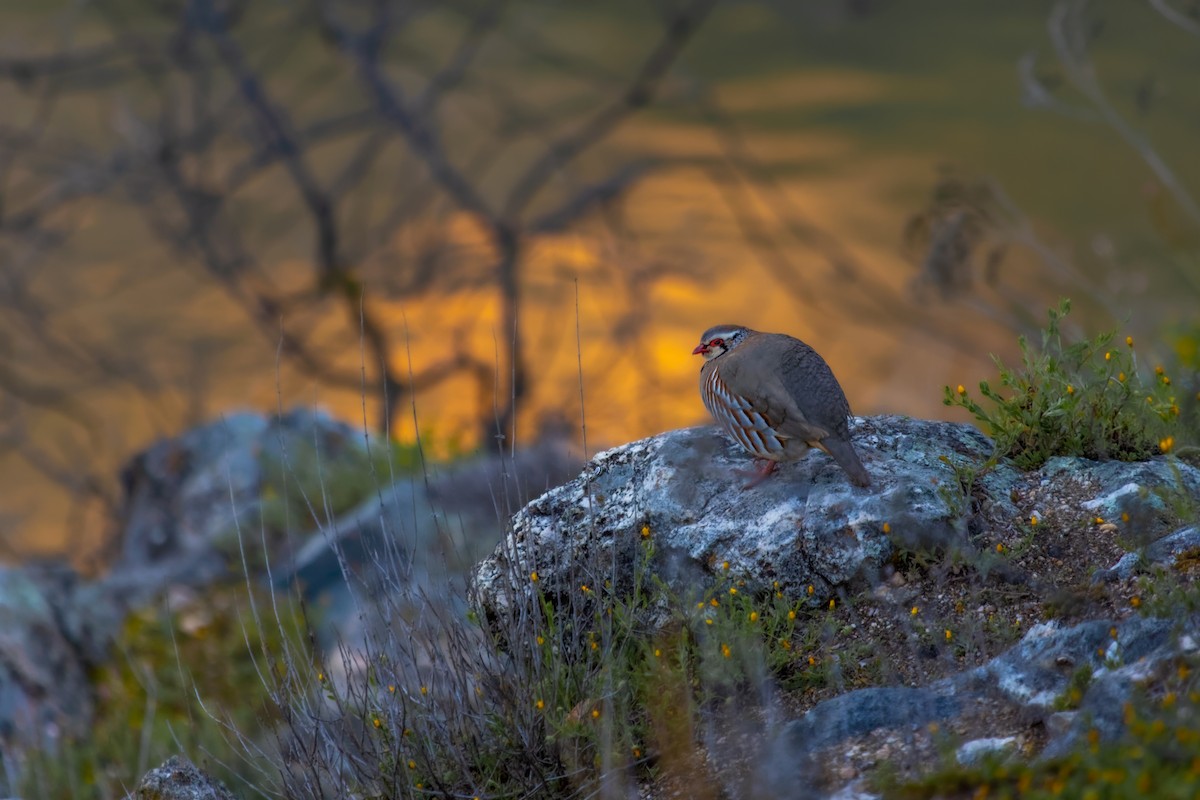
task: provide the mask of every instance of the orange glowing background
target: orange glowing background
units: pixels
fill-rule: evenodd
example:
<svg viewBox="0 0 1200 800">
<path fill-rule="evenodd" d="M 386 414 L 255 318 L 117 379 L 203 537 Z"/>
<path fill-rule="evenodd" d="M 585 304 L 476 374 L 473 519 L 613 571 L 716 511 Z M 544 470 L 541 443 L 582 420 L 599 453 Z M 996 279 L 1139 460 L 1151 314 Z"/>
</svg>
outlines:
<svg viewBox="0 0 1200 800">
<path fill-rule="evenodd" d="M 1000 288 L 981 287 L 987 302 L 937 302 L 913 294 L 916 266 L 903 253 L 904 226 L 929 196 L 939 165 L 949 162 L 999 182 L 1052 253 L 1077 265 L 1088 292 L 1110 299 L 1121 314 L 1092 316 L 1093 330 L 1118 325 L 1152 344 L 1171 323 L 1196 314 L 1148 243 L 1162 240 L 1163 224 L 1146 166 L 1111 130 L 1024 107 L 1015 68 L 1022 54 L 1045 46 L 1045 3 L 1026 0 L 1001 4 L 885 3 L 859 18 L 831 0 L 812 18 L 747 3 L 721 7 L 672 74 L 674 84 L 702 83 L 737 124 L 739 147 L 755 166 L 752 186 L 721 172 L 729 143 L 702 118 L 680 106 L 648 110 L 624 125 L 605 143 L 604 158 L 659 157 L 663 162 L 623 200 L 621 235 L 595 221 L 528 243 L 523 273 L 521 330 L 535 381 L 517 423 L 517 442 L 531 440 L 545 417 L 586 422 L 589 450 L 706 420 L 696 387 L 699 360 L 690 354 L 702 330 L 718 322 L 736 322 L 802 337 L 828 360 L 857 413 L 900 413 L 944 418 L 941 387 L 992 376 L 991 354 L 1015 350 L 1012 321 L 980 311 L 1000 302 L 1019 309 L 1018 321 L 1034 325 L 1059 296 L 1079 288 L 1049 277 L 1035 250 L 1013 247 Z M 95 421 L 90 455 L 114 475 L 118 465 L 147 443 L 231 410 L 317 405 L 355 423 L 377 419 L 373 394 L 329 389 L 296 372 L 212 283 L 138 240 L 145 233 L 126 211 L 101 208 L 81 220 L 77 236 L 41 277 L 44 289 L 66 299 L 60 330 L 80 340 L 137 347 L 146 368 L 164 377 L 148 399 L 121 390 L 79 391 L 72 405 Z M 1169 155 L 1182 180 L 1200 188 L 1200 159 L 1177 157 L 1194 151 L 1197 54 L 1193 41 L 1132 4 L 1115 8 L 1097 57 L 1123 110 Z M 490 362 L 501 343 L 501 311 L 494 286 L 392 303 L 367 295 L 405 345 L 396 352 L 416 372 L 462 347 Z M 71 510 L 63 493 L 15 452 L 0 453 L 2 538 L 10 553 L 58 553 L 104 534 L 104 520 Z M 419 431 L 436 456 L 472 448 L 494 398 L 464 376 L 417 395 L 391 435 L 410 442 Z M 396 235 L 397 253 L 430 236 L 449 244 L 459 259 L 486 269 L 491 252 L 475 222 L 463 214 L 451 214 Z M 559 20 L 557 33 L 602 56 L 623 41 L 622 18 Z M 312 238 L 299 230 L 272 268 L 283 283 L 310 273 L 300 256 Z M 1139 118 L 1130 96 L 1147 69 L 1163 75 L 1159 110 Z M 53 445 L 64 437 L 60 417 L 31 417 L 29 438 Z M 836 243 L 855 266 L 852 275 L 832 264 L 806 231 Z M 534 87 L 550 100 L 571 95 L 550 75 Z M 0 15 L 15 30 L 36 14 L 16 6 Z M 362 356 L 356 346 L 340 346 L 336 360 L 356 368 Z M 629 277 L 657 268 L 664 276 L 644 282 Z"/>
</svg>

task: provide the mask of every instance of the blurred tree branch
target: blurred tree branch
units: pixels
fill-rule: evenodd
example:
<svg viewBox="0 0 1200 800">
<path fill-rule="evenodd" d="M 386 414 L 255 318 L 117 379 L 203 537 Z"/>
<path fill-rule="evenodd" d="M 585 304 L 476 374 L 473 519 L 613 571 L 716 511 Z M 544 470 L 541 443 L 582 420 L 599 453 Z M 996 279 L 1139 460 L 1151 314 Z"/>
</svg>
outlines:
<svg viewBox="0 0 1200 800">
<path fill-rule="evenodd" d="M 1169 21 L 1182 30 L 1194 35 L 1200 36 L 1200 6 L 1193 0 L 1188 4 L 1187 12 L 1180 10 L 1166 0 L 1149 0 L 1150 5 Z"/>
<path fill-rule="evenodd" d="M 1019 71 L 1028 104 L 1087 121 L 1100 121 L 1116 133 L 1142 160 L 1154 176 L 1159 187 L 1171 198 L 1194 235 L 1200 232 L 1200 205 L 1176 172 L 1157 150 L 1147 136 L 1140 132 L 1123 117 L 1106 94 L 1088 50 L 1102 27 L 1091 13 L 1091 0 L 1060 0 L 1053 7 L 1047 22 L 1049 35 L 1058 64 L 1069 85 L 1079 93 L 1086 102 L 1082 107 L 1063 100 L 1037 73 L 1037 57 L 1030 53 L 1021 60 Z M 1191 33 L 1197 21 L 1166 3 L 1152 0 L 1151 5 L 1169 22 Z M 1176 264 L 1176 273 L 1196 295 L 1200 295 L 1200 280 L 1192 269 Z"/>
<path fill-rule="evenodd" d="M 57 49 L 0 58 L 0 88 L 22 102 L 0 126 L 0 307 L 10 312 L 0 324 L 0 358 L 0 394 L 24 416 L 55 408 L 74 392 L 130 387 L 154 407 L 174 384 L 148 364 L 147 339 L 105 338 L 66 326 L 67 311 L 89 294 L 46 285 L 41 267 L 67 251 L 90 220 L 131 213 L 150 237 L 131 239 L 123 285 L 162 280 L 177 263 L 224 294 L 268 344 L 277 346 L 289 364 L 326 385 L 367 392 L 376 398 L 382 426 L 391 423 L 413 393 L 462 376 L 480 386 L 500 383 L 502 400 L 479 408 L 480 424 L 512 445 L 516 418 L 533 381 L 520 322 L 530 244 L 539 237 L 564 233 L 624 197 L 655 165 L 642 157 L 614 165 L 591 155 L 627 119 L 656 100 L 670 70 L 717 0 L 682 0 L 660 6 L 657 32 L 627 70 L 603 68 L 529 27 L 508 0 L 458 0 L 428 4 L 381 0 L 315 0 L 282 6 L 227 0 L 99 0 L 79 12 L 80 44 L 65 34 Z M 415 355 L 410 369 L 395 305 L 467 290 L 491 291 L 500 310 L 498 362 L 471 351 L 465 328 L 445 335 L 450 346 Z M 505 81 L 543 78 L 520 59 L 545 63 L 587 87 L 587 111 L 558 106 Z M 8 439 L 35 467 L 72 491 L 82 485 L 24 435 Z M 105 447 L 91 432 L 104 427 L 79 403 L 63 416 L 80 449 Z M 464 217 L 484 236 L 479 244 L 450 231 Z M 362 368 L 346 357 L 356 341 L 367 350 Z M 306 280 L 279 265 L 300 262 L 311 270 Z M 519 62 L 505 77 L 495 73 L 497 59 Z M 47 367 L 35 374 L 27 368 L 34 349 Z"/>
</svg>

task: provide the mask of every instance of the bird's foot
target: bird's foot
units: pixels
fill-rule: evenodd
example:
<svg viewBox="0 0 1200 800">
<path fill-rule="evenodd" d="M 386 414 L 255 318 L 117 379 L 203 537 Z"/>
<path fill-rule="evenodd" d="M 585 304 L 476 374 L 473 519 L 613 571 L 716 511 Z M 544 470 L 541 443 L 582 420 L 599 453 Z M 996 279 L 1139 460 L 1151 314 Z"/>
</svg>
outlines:
<svg viewBox="0 0 1200 800">
<path fill-rule="evenodd" d="M 736 473 L 744 477 L 751 478 L 750 482 L 743 486 L 743 490 L 748 490 L 757 486 L 767 479 L 775 470 L 777 463 L 776 461 L 767 459 L 755 459 L 759 464 L 758 468 L 751 470 L 735 470 Z"/>
</svg>

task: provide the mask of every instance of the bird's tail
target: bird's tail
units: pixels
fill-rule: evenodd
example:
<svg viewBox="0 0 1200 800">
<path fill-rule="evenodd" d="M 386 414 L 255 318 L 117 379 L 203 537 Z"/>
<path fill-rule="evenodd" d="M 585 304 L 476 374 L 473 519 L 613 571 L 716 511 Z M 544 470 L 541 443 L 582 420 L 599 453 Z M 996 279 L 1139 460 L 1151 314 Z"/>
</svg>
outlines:
<svg viewBox="0 0 1200 800">
<path fill-rule="evenodd" d="M 849 441 L 830 436 L 814 444 L 830 456 L 847 474 L 852 484 L 861 487 L 871 486 L 871 478 L 863 466 L 853 446 Z"/>
</svg>

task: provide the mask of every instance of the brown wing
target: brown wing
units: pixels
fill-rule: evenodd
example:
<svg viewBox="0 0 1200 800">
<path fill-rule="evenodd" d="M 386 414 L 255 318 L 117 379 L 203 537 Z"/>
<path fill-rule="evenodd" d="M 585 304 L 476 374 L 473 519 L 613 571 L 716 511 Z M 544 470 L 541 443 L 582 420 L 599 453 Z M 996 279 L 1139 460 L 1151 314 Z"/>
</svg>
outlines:
<svg viewBox="0 0 1200 800">
<path fill-rule="evenodd" d="M 870 485 L 870 477 L 862 465 L 849 438 L 848 418 L 850 409 L 844 393 L 826 362 L 809 346 L 791 337 L 777 334 L 758 334 L 721 358 L 721 374 L 730 390 L 744 396 L 771 424 L 780 439 L 797 438 L 816 446 L 831 456 L 847 473 L 852 483 L 864 487 Z"/>
<path fill-rule="evenodd" d="M 788 374 L 797 367 L 793 363 L 795 352 L 789 341 L 803 346 L 832 379 L 832 374 L 817 354 L 805 345 L 789 337 L 773 334 L 758 334 L 721 358 L 721 376 L 732 391 L 747 398 L 761 414 L 768 419 L 780 435 L 809 442 L 822 440 L 838 430 L 834 423 L 836 415 L 822 411 L 818 398 L 797 389 L 795 380 Z M 812 362 L 802 358 L 802 366 L 809 368 Z M 849 433 L 843 416 L 841 428 Z M 843 406 L 846 400 L 838 388 Z"/>
<path fill-rule="evenodd" d="M 701 372 L 700 388 L 703 402 L 716 421 L 738 442 L 751 453 L 764 458 L 776 458 L 785 450 L 786 440 L 778 435 L 771 420 L 765 415 L 746 397 L 733 391 L 725 384 L 715 362 L 707 362 Z"/>
</svg>

